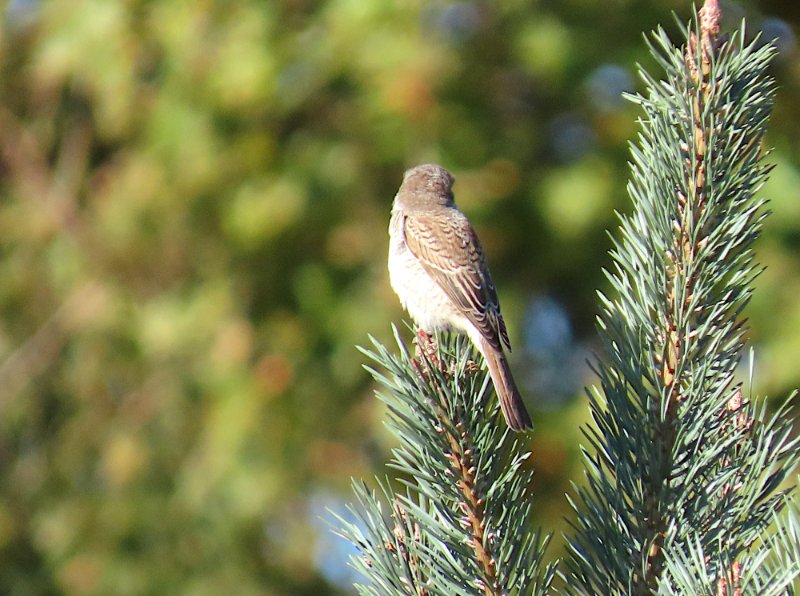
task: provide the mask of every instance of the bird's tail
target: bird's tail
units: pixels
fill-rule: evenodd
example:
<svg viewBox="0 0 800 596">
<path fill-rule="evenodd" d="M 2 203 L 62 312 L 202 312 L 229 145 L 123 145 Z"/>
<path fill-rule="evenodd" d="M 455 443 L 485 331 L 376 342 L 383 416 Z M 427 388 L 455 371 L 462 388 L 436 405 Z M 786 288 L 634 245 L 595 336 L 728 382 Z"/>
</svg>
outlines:
<svg viewBox="0 0 800 596">
<path fill-rule="evenodd" d="M 515 432 L 533 428 L 531 419 L 511 373 L 505 353 L 491 345 L 486 339 L 480 336 L 478 346 L 485 359 L 500 403 L 501 409 L 508 425 Z"/>
</svg>

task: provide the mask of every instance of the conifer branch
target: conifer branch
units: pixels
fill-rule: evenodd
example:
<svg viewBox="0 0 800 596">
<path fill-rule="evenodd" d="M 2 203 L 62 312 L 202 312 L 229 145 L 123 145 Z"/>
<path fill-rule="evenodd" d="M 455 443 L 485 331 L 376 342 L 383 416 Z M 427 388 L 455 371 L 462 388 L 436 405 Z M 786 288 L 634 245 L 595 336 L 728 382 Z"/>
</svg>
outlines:
<svg viewBox="0 0 800 596">
<path fill-rule="evenodd" d="M 438 346 L 422 346 L 412 358 L 395 330 L 400 356 L 391 353 L 374 339 L 373 350 L 361 350 L 381 367 L 369 369 L 382 387 L 379 397 L 389 406 L 389 426 L 400 442 L 389 465 L 397 471 L 405 492 L 393 492 L 386 482 L 379 482 L 381 494 L 369 493 L 363 485 L 355 484 L 358 506 L 350 509 L 360 523 L 342 523 L 341 534 L 355 544 L 361 553 L 352 563 L 372 582 L 359 588 L 363 594 L 379 594 L 378 586 L 389 586 L 403 594 L 456 594 L 497 595 L 510 593 L 545 594 L 552 581 L 555 569 L 541 562 L 548 539 L 529 529 L 531 505 L 527 490 L 532 475 L 522 466 L 529 455 L 499 417 L 488 376 L 476 363 L 477 353 L 465 337 L 446 334 L 440 336 Z"/>
<path fill-rule="evenodd" d="M 668 484 L 672 463 L 671 456 L 674 446 L 678 406 L 689 388 L 690 374 L 683 375 L 679 365 L 695 337 L 702 313 L 702 306 L 693 306 L 698 270 L 696 266 L 698 256 L 709 241 L 709 220 L 704 218 L 709 198 L 706 193 L 707 167 L 706 157 L 711 144 L 713 134 L 703 116 L 708 106 L 714 104 L 716 88 L 710 79 L 712 61 L 719 48 L 717 42 L 720 12 L 716 2 L 709 2 L 700 11 L 700 43 L 695 32 L 690 32 L 685 57 L 688 73 L 687 98 L 691 107 L 690 114 L 692 128 L 691 145 L 683 144 L 681 150 L 688 193 L 681 189 L 676 191 L 676 217 L 673 221 L 671 249 L 667 252 L 665 321 L 659 333 L 655 360 L 661 363 L 661 376 L 665 392 L 666 416 L 659 429 L 661 435 L 658 441 L 663 450 L 659 475 Z M 659 495 L 649 490 L 646 495 L 648 505 L 647 533 L 653 537 L 644 576 L 636 576 L 634 591 L 637 595 L 654 592 L 661 576 L 663 563 L 662 550 L 667 521 L 659 510 Z M 653 401 L 652 407 L 664 407 Z"/>
<path fill-rule="evenodd" d="M 729 39 L 719 34 L 719 7 L 710 0 L 685 32 L 686 46 L 676 49 L 661 29 L 654 34 L 651 50 L 667 76 L 658 82 L 642 71 L 648 95 L 632 97 L 645 111 L 638 143 L 632 147 L 632 174 L 628 189 L 634 205 L 633 215 L 621 218 L 621 240 L 614 243 L 614 271 L 607 276 L 618 296 L 614 300 L 601 295 L 603 312 L 597 324 L 607 352 L 597 367 L 601 388 L 589 394 L 596 429 L 587 429 L 587 487 L 577 488 L 575 533 L 570 539 L 568 591 L 576 593 L 653 594 L 678 584 L 675 574 L 691 562 L 702 561 L 704 593 L 735 594 L 758 576 L 751 569 L 756 541 L 762 539 L 773 509 L 782 506 L 779 484 L 799 463 L 786 409 L 768 417 L 762 402 L 746 399 L 733 374 L 740 360 L 746 328 L 740 315 L 752 292 L 751 283 L 759 272 L 751 249 L 766 214 L 763 201 L 756 196 L 771 168 L 763 162 L 762 144 L 775 86 L 765 71 L 774 50 L 768 45 L 744 44 L 744 30 Z"/>
</svg>

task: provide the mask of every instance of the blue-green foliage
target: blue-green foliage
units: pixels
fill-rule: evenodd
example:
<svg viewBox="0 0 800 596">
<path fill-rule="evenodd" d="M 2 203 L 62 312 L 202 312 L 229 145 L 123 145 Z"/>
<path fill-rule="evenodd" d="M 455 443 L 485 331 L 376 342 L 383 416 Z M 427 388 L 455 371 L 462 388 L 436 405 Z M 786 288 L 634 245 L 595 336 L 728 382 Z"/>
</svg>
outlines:
<svg viewBox="0 0 800 596">
<path fill-rule="evenodd" d="M 615 293 L 611 298 L 601 294 L 602 310 L 597 323 L 605 350 L 596 367 L 601 382 L 589 395 L 595 427 L 586 429 L 586 485 L 576 488 L 574 532 L 569 538 L 567 592 L 615 594 L 647 593 L 716 594 L 720 580 L 760 594 L 783 589 L 798 572 L 796 565 L 778 573 L 762 563 L 772 543 L 765 538 L 768 526 L 784 502 L 781 485 L 798 463 L 786 408 L 771 415 L 762 401 L 745 397 L 734 373 L 741 360 L 745 329 L 741 312 L 751 296 L 753 278 L 760 272 L 751 250 L 767 211 L 758 193 L 771 169 L 764 161 L 763 141 L 775 85 L 765 71 L 775 51 L 770 44 L 744 42 L 744 30 L 721 42 L 704 69 L 700 29 L 686 28 L 686 38 L 694 51 L 674 47 L 662 29 L 654 33 L 651 50 L 666 75 L 659 82 L 642 70 L 646 93 L 629 98 L 642 107 L 641 133 L 632 148 L 632 173 L 628 188 L 634 212 L 621 218 L 621 233 L 614 243 L 612 271 L 607 274 Z"/>
<path fill-rule="evenodd" d="M 485 586 L 493 593 L 546 594 L 555 570 L 540 563 L 548 540 L 530 528 L 531 501 L 525 493 L 533 474 L 523 465 L 528 455 L 498 415 L 497 403 L 485 372 L 476 367 L 477 354 L 465 337 L 442 335 L 434 360 L 423 354 L 413 360 L 395 331 L 400 356 L 391 353 L 374 339 L 374 351 L 364 351 L 381 369 L 370 369 L 382 388 L 379 394 L 390 410 L 388 426 L 400 441 L 390 465 L 398 472 L 402 489 L 396 490 L 387 482 L 378 482 L 378 491 L 371 491 L 359 482 L 354 483 L 358 505 L 350 508 L 357 521 L 353 523 L 342 522 L 342 534 L 356 545 L 360 554 L 353 558 L 353 565 L 371 581 L 358 587 L 362 594 L 486 594 Z"/>
</svg>

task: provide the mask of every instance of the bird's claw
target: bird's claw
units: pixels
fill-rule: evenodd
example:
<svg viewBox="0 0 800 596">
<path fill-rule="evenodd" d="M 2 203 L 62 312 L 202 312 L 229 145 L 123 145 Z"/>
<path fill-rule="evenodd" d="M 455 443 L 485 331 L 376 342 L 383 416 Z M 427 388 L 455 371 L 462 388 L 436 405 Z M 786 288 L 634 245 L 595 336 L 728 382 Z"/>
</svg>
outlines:
<svg viewBox="0 0 800 596">
<path fill-rule="evenodd" d="M 465 371 L 472 375 L 478 374 L 481 370 L 480 366 L 477 361 L 471 360 L 467 360 L 465 364 Z"/>
</svg>

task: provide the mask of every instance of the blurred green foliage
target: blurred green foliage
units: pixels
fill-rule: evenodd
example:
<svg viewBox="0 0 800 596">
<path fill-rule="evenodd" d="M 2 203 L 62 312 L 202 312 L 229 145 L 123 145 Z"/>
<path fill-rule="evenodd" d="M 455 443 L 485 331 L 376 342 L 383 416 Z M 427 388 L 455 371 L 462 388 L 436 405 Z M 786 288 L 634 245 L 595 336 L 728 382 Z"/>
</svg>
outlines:
<svg viewBox="0 0 800 596">
<path fill-rule="evenodd" d="M 457 200 L 476 225 L 486 247 L 514 342 L 517 370 L 535 379 L 542 349 L 528 313 L 534 296 L 548 296 L 565 312 L 576 354 L 592 348 L 596 288 L 605 286 L 600 268 L 608 263 L 606 230 L 616 228 L 613 209 L 626 210 L 627 143 L 636 133 L 636 110 L 618 99 L 621 91 L 636 89 L 634 63 L 648 60 L 641 32 L 690 14 L 689 2 L 673 0 L 461 1 L 310 0 L 9 0 L 4 7 L 0 45 L 0 592 L 8 594 L 317 594 L 341 592 L 343 562 L 319 517 L 349 496 L 349 478 L 381 470 L 388 446 L 380 408 L 354 345 L 389 337 L 389 323 L 403 317 L 385 274 L 387 212 L 405 166 L 436 160 L 455 172 Z M 767 267 L 750 310 L 757 352 L 756 389 L 781 397 L 800 382 L 796 359 L 800 346 L 800 203 L 797 199 L 800 71 L 793 33 L 800 15 L 794 2 L 765 1 L 723 4 L 731 27 L 743 17 L 783 45 L 775 74 L 782 87 L 770 137 L 778 167 L 764 193 L 774 201 L 759 255 Z M 549 400 L 547 388 L 531 382 L 528 391 L 539 429 L 532 439 L 540 520 L 547 531 L 562 527 L 568 481 L 576 478 L 578 426 L 587 417 L 579 386 L 589 380 L 582 358 L 566 361 L 576 386 L 565 399 Z"/>
</svg>

